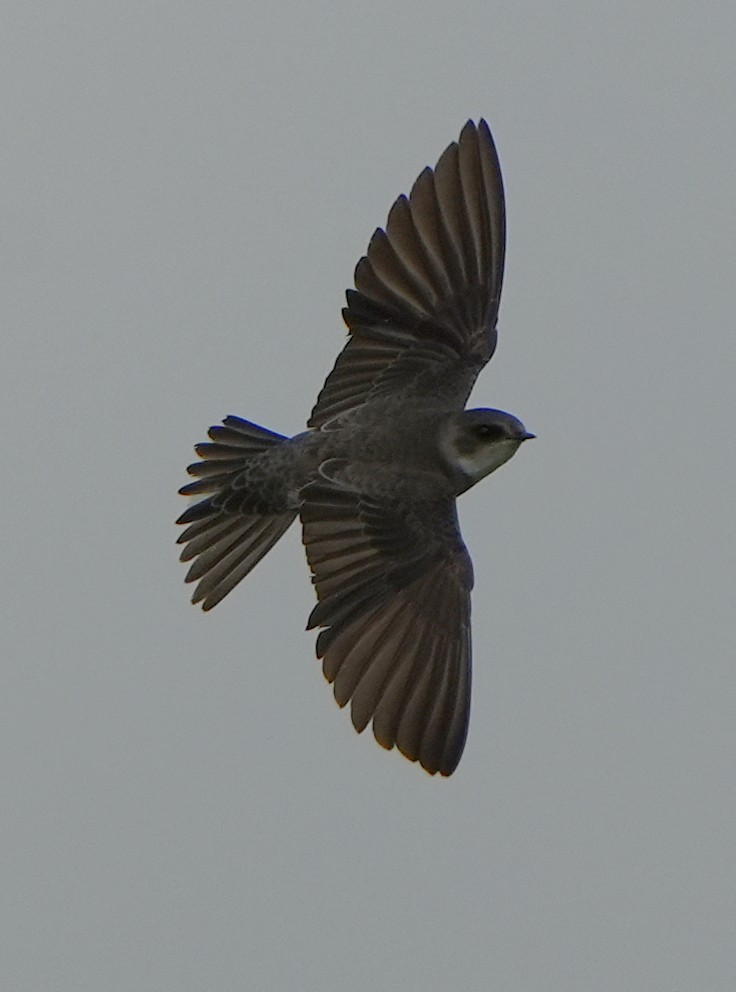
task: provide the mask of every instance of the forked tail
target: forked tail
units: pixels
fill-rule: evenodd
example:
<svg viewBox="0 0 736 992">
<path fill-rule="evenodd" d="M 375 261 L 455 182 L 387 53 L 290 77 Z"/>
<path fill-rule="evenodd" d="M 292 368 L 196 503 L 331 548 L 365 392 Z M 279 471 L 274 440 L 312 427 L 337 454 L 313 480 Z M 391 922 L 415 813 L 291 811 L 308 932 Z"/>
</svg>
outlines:
<svg viewBox="0 0 736 992">
<path fill-rule="evenodd" d="M 196 445 L 195 450 L 202 460 L 189 466 L 188 471 L 196 480 L 178 490 L 185 496 L 210 495 L 191 506 L 178 518 L 177 523 L 188 525 L 176 542 L 185 545 L 180 556 L 182 561 L 193 561 L 184 581 L 197 583 L 191 602 L 201 603 L 204 610 L 210 610 L 245 577 L 283 535 L 295 518 L 296 512 L 281 505 L 266 505 L 248 487 L 248 467 L 254 457 L 286 441 L 285 437 L 235 416 L 230 416 L 207 432 L 212 441 Z"/>
</svg>

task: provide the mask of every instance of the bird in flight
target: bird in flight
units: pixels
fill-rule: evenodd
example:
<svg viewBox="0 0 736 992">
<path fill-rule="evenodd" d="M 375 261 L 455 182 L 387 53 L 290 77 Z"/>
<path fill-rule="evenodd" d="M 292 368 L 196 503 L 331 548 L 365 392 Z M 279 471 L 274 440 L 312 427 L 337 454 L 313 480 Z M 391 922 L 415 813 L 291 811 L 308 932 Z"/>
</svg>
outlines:
<svg viewBox="0 0 736 992">
<path fill-rule="evenodd" d="M 298 516 L 318 601 L 306 627 L 319 630 L 315 649 L 340 707 L 350 702 L 352 722 L 359 733 L 371 722 L 377 742 L 419 762 L 428 773 L 449 776 L 456 769 L 466 742 L 470 705 L 471 663 L 470 594 L 473 583 L 472 564 L 459 530 L 455 498 L 510 459 L 531 435 L 518 418 L 496 409 L 463 409 L 477 376 L 494 352 L 505 252 L 505 209 L 500 165 L 488 124 L 469 121 L 432 168 L 422 170 L 408 196 L 399 196 L 358 263 L 343 315 L 350 335 L 316 401 L 305 431 L 289 438 L 232 415 L 208 431 L 210 440 L 195 447 L 200 460 L 187 468 L 194 479 L 179 492 L 198 498 L 178 519 L 183 561 L 192 562 L 185 581 L 197 582 L 192 601 L 210 611 L 257 565 Z"/>
</svg>

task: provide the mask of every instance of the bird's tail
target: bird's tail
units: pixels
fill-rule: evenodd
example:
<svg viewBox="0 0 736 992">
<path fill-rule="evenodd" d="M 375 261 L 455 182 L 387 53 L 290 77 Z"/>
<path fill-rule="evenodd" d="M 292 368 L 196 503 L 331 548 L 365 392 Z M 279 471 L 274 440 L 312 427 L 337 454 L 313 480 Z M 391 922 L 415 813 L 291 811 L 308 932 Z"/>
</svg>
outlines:
<svg viewBox="0 0 736 992">
<path fill-rule="evenodd" d="M 189 466 L 187 471 L 197 480 L 179 489 L 180 493 L 187 496 L 207 495 L 205 499 L 192 505 L 178 518 L 177 523 L 188 525 L 176 542 L 185 545 L 180 556 L 182 561 L 193 561 L 186 577 L 187 582 L 198 582 L 191 602 L 201 603 L 204 610 L 210 610 L 245 577 L 286 531 L 297 513 L 282 506 L 257 506 L 247 488 L 247 466 L 252 459 L 272 447 L 282 444 L 287 438 L 240 418 L 229 416 L 219 425 L 209 429 L 210 442 L 197 445 L 195 449 L 202 460 Z"/>
</svg>

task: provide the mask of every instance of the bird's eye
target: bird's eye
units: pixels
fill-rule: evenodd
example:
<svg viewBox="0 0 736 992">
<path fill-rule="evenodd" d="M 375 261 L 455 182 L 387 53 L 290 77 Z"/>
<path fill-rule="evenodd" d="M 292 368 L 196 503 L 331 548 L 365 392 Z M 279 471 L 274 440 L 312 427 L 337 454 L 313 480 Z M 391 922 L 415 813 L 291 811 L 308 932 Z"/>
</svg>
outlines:
<svg viewBox="0 0 736 992">
<path fill-rule="evenodd" d="M 504 432 L 500 426 L 486 423 L 482 423 L 474 426 L 473 430 L 475 434 L 479 439 L 488 440 L 500 440 L 504 436 Z"/>
</svg>

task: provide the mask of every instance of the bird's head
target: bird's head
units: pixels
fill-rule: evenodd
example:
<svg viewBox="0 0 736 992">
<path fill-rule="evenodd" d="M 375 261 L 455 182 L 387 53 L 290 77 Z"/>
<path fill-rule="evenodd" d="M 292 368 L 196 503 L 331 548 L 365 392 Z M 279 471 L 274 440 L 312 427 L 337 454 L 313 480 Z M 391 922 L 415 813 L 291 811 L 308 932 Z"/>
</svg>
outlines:
<svg viewBox="0 0 736 992">
<path fill-rule="evenodd" d="M 440 446 L 442 454 L 458 483 L 458 493 L 464 491 L 508 461 L 524 441 L 536 437 L 527 431 L 523 423 L 512 415 L 495 409 L 478 409 L 463 411 L 451 417 L 442 428 L 440 436 Z"/>
</svg>

